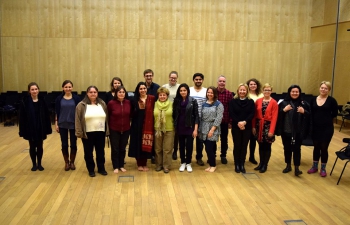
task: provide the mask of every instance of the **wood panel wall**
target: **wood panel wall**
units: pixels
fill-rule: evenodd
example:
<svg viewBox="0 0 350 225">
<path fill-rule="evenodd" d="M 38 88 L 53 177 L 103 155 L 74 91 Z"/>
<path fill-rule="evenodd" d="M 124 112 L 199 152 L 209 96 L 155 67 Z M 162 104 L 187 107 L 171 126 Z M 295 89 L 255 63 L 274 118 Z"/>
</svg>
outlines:
<svg viewBox="0 0 350 225">
<path fill-rule="evenodd" d="M 3 60 L 2 74 L 3 82 L 2 90 L 25 90 L 29 81 L 37 81 L 43 91 L 60 90 L 62 81 L 71 78 L 77 91 L 85 90 L 88 85 L 94 84 L 101 90 L 109 90 L 109 84 L 112 77 L 117 76 L 121 77 L 127 89 L 133 90 L 137 82 L 143 80 L 143 71 L 149 67 L 155 71 L 154 82 L 161 84 L 168 83 L 167 75 L 171 70 L 179 71 L 179 83 L 185 82 L 192 85 L 192 75 L 197 72 L 202 72 L 205 76 L 204 86 L 216 85 L 216 79 L 221 74 L 226 75 L 228 88 L 235 91 L 238 84 L 252 77 L 259 79 L 262 83 L 269 82 L 273 85 L 276 92 L 285 92 L 292 83 L 300 84 L 304 92 L 317 92 L 321 59 L 314 55 L 320 51 L 318 44 L 310 43 L 313 8 L 315 0 L 219 0 L 174 0 L 170 1 L 154 0 L 14 0 L 1 2 L 1 52 Z"/>
<path fill-rule="evenodd" d="M 318 77 L 318 80 L 332 80 L 332 76 L 334 52 L 336 33 L 337 1 L 313 0 L 313 6 L 311 35 L 312 51 L 314 51 L 313 56 L 310 60 L 313 61 L 312 65 L 316 65 L 315 70 L 312 71 L 313 77 Z M 344 104 L 350 100 L 350 91 L 349 87 L 350 79 L 350 66 L 349 62 L 350 50 L 350 32 L 346 32 L 350 27 L 350 0 L 341 0 L 340 3 L 338 37 L 337 52 L 333 84 L 334 86 L 333 95 L 337 100 L 339 104 Z"/>
</svg>

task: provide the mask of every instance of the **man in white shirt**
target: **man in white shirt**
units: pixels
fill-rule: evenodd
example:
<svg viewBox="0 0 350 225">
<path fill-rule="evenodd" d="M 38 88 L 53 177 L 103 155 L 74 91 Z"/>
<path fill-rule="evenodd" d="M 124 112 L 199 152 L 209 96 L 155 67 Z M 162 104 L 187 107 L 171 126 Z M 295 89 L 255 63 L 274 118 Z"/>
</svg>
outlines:
<svg viewBox="0 0 350 225">
<path fill-rule="evenodd" d="M 176 71 L 171 71 L 169 74 L 169 83 L 167 84 L 165 84 L 161 87 L 164 87 L 168 89 L 170 93 L 169 95 L 169 99 L 172 103 L 176 95 L 177 90 L 180 85 L 181 84 L 177 84 L 178 74 Z M 177 160 L 178 141 L 178 136 L 175 131 L 174 142 L 172 158 L 173 160 Z"/>
<path fill-rule="evenodd" d="M 204 75 L 200 73 L 195 73 L 193 76 L 194 87 L 190 87 L 190 96 L 196 99 L 198 106 L 198 110 L 199 118 L 201 118 L 201 116 L 202 104 L 206 102 L 206 93 L 207 89 L 201 86 L 204 80 Z M 199 138 L 197 135 L 196 140 L 196 156 L 197 164 L 204 167 L 204 163 L 202 159 L 203 155 L 203 143 Z"/>
</svg>

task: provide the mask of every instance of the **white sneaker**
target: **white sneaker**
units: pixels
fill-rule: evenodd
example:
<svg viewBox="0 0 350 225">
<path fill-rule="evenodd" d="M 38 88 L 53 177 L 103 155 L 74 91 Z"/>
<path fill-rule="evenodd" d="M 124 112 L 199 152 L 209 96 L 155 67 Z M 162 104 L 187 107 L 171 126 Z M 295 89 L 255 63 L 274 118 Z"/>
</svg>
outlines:
<svg viewBox="0 0 350 225">
<path fill-rule="evenodd" d="M 191 164 L 187 164 L 186 167 L 186 168 L 188 172 L 192 172 L 192 169 Z"/>
<path fill-rule="evenodd" d="M 182 163 L 184 164 L 180 164 L 182 165 L 180 166 L 179 171 L 182 172 L 184 171 L 186 167 L 186 163 Z"/>
</svg>

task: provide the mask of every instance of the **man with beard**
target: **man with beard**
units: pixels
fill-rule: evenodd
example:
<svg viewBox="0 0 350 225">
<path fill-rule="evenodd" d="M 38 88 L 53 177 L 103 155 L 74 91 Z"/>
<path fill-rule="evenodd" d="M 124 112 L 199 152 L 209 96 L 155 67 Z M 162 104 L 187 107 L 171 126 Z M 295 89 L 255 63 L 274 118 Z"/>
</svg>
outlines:
<svg viewBox="0 0 350 225">
<path fill-rule="evenodd" d="M 207 89 L 201 86 L 204 80 L 204 75 L 200 73 L 195 73 L 193 76 L 194 87 L 190 87 L 190 96 L 196 99 L 198 106 L 198 110 L 199 118 L 201 118 L 201 116 L 202 104 L 206 102 L 206 93 Z M 200 137 L 196 137 L 196 156 L 197 164 L 204 167 L 204 163 L 202 159 L 203 155 L 203 142 L 198 138 Z"/>
</svg>

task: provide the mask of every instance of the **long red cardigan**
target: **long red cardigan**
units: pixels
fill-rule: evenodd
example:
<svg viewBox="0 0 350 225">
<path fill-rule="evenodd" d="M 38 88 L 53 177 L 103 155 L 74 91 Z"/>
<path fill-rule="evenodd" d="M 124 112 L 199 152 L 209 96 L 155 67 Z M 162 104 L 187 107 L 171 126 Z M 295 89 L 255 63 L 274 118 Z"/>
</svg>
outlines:
<svg viewBox="0 0 350 225">
<path fill-rule="evenodd" d="M 255 115 L 252 121 L 252 127 L 255 128 L 257 118 L 259 121 L 259 131 L 256 131 L 258 136 L 258 141 L 262 143 L 262 136 L 264 124 L 265 121 L 269 121 L 271 122 L 270 127 L 269 133 L 270 133 L 274 134 L 276 126 L 278 115 L 278 105 L 276 101 L 277 100 L 271 99 L 270 101 L 265 112 L 264 118 L 262 115 L 262 106 L 263 98 L 260 98 L 256 100 L 255 105 Z"/>
</svg>

